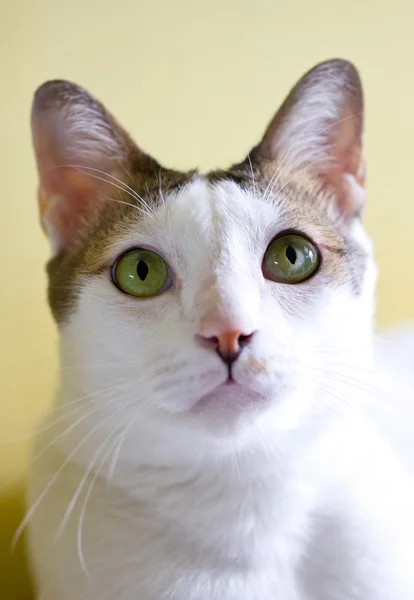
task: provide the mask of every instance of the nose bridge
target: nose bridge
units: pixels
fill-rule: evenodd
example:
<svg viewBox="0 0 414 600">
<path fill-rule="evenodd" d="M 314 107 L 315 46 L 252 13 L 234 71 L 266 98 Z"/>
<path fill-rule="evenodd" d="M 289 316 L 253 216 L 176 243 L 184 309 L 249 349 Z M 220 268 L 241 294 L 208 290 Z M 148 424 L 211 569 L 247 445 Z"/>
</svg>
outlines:
<svg viewBox="0 0 414 600">
<path fill-rule="evenodd" d="M 223 336 L 223 343 L 230 347 L 234 345 L 236 336 L 253 331 L 257 329 L 259 316 L 257 292 L 252 283 L 248 284 L 243 278 L 236 274 L 224 277 L 211 277 L 204 282 L 200 291 L 198 305 L 199 311 L 198 318 L 200 334 L 207 337 L 214 336 Z"/>
<path fill-rule="evenodd" d="M 251 254 L 251 250 L 236 226 L 230 214 L 214 204 L 214 229 L 206 239 L 195 244 L 192 265 L 181 296 L 182 305 L 184 310 L 201 335 L 215 336 L 220 332 L 249 332 L 257 329 L 260 312 L 260 284 L 256 279 L 256 263 Z"/>
</svg>

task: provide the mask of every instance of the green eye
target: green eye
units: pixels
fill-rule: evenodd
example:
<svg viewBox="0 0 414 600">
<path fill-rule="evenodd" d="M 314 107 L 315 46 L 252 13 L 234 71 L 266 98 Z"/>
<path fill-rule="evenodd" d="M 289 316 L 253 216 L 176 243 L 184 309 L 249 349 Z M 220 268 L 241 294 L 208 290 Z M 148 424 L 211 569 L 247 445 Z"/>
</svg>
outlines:
<svg viewBox="0 0 414 600">
<path fill-rule="evenodd" d="M 279 283 L 284 283 L 293 284 L 302 282 L 311 276 L 316 270 L 320 263 L 320 256 L 317 247 L 305 237 L 297 234 L 288 234 L 275 239 L 268 247 L 264 257 L 263 266 L 263 272 L 266 278 Z"/>
<path fill-rule="evenodd" d="M 169 273 L 169 269 L 165 261 L 157 254 L 151 251 L 143 249 L 134 249 L 126 253 L 119 258 L 115 264 L 112 271 L 112 277 L 115 284 L 122 291 L 135 297 L 144 298 L 155 296 L 165 291 L 168 287 L 170 282 Z"/>
</svg>

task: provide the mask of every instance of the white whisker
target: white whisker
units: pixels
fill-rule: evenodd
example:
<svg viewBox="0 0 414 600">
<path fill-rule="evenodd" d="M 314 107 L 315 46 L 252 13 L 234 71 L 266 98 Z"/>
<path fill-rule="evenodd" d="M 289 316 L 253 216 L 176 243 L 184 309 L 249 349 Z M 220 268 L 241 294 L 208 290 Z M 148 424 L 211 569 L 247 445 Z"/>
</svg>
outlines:
<svg viewBox="0 0 414 600">
<path fill-rule="evenodd" d="M 106 196 L 103 196 L 102 199 L 112 202 L 113 202 L 127 206 L 128 206 L 148 216 L 152 216 L 151 214 L 141 207 L 132 204 L 125 201 L 119 200 L 118 199 Z"/>
<path fill-rule="evenodd" d="M 115 392 L 122 389 L 129 384 L 123 382 L 110 387 L 103 390 L 98 390 L 64 404 L 60 404 L 48 410 L 48 416 L 52 416 L 56 413 L 66 409 L 71 406 L 77 404 L 78 406 L 63 415 L 52 421 L 48 422 L 44 425 L 35 429 L 28 434 L 20 437 L 5 439 L 7 440 L 1 440 L 1 444 L 6 444 L 21 443 L 36 438 L 41 434 L 51 429 L 58 424 L 66 419 L 75 415 L 85 407 L 79 404 L 82 402 L 100 394 L 106 394 L 109 392 Z M 101 405 L 102 408 L 105 404 Z"/>
<path fill-rule="evenodd" d="M 120 454 L 123 443 L 124 443 L 128 433 L 131 428 L 135 423 L 136 419 L 132 419 L 127 425 L 124 429 L 119 438 L 119 441 L 114 451 L 113 457 L 108 471 L 108 482 L 112 482 L 116 467 L 117 462 Z"/>
<path fill-rule="evenodd" d="M 325 381 L 323 381 L 313 378 L 315 382 L 320 388 L 324 392 L 331 397 L 339 401 L 341 407 L 345 406 L 354 410 L 358 410 L 361 409 L 361 403 L 352 399 L 352 397 L 347 396 L 346 398 L 341 395 L 338 390 L 331 385 Z M 320 396 L 315 398 L 320 402 L 321 402 Z M 330 405 L 328 405 L 333 411 L 335 409 Z M 344 416 L 345 415 L 339 412 L 340 416 Z M 337 408 L 338 406 L 337 402 L 336 404 Z M 327 405 L 326 403 L 323 404 Z"/>
<path fill-rule="evenodd" d="M 276 195 L 276 196 L 280 195 L 289 184 L 298 176 L 303 172 L 315 165 L 326 160 L 326 157 L 317 160 L 307 165 L 298 171 L 283 185 L 281 189 L 277 190 Z M 271 189 L 269 195 L 272 193 L 274 185 Z"/>
<path fill-rule="evenodd" d="M 317 371 L 324 377 L 328 378 L 332 381 L 336 383 L 342 383 L 347 386 L 352 387 L 358 390 L 364 391 L 373 395 L 376 397 L 380 397 L 384 398 L 386 396 L 382 390 L 372 385 L 368 382 L 345 374 L 335 372 L 330 370 L 328 371 L 321 369 L 314 369 Z"/>
<path fill-rule="evenodd" d="M 96 169 L 74 165 L 59 165 L 58 167 L 54 167 L 54 169 L 61 168 L 73 168 L 80 172 L 93 178 L 107 183 L 129 195 L 135 200 L 144 206 L 140 206 L 111 198 L 103 198 L 109 200 L 130 206 L 132 208 L 143 213 L 152 218 L 152 214 L 145 200 L 127 185 L 122 183 L 122 186 L 109 180 L 92 173 L 90 173 L 86 170 L 91 170 L 100 172 L 109 177 L 114 178 L 111 175 L 103 171 Z"/>
<path fill-rule="evenodd" d="M 88 502 L 92 493 L 94 485 L 106 461 L 113 449 L 118 443 L 118 437 L 116 437 L 113 443 L 109 447 L 102 458 L 93 475 L 88 489 L 85 495 L 83 503 L 80 511 L 77 532 L 77 548 L 78 556 L 82 569 L 88 578 L 90 579 L 82 547 L 83 526 Z M 123 435 L 121 431 L 121 436 Z"/>
<path fill-rule="evenodd" d="M 115 435 L 117 441 L 119 430 L 124 427 L 118 425 L 113 432 L 106 438 L 97 451 L 86 469 L 83 477 L 77 487 L 67 508 L 56 533 L 56 540 L 63 534 L 67 523 L 85 484 L 92 471 L 92 470 L 110 440 L 111 441 Z"/>
<path fill-rule="evenodd" d="M 250 168 L 253 186 L 254 193 L 256 198 L 258 197 L 258 191 L 255 178 L 254 172 L 251 160 L 250 153 L 248 155 L 248 159 Z"/>
<path fill-rule="evenodd" d="M 119 396 L 117 396 L 103 404 L 99 404 L 93 409 L 85 414 L 80 418 L 73 423 L 62 432 L 61 432 L 36 454 L 30 459 L 29 465 L 31 465 L 44 455 L 46 451 L 50 448 L 63 437 L 65 436 L 73 430 L 80 424 L 90 417 L 93 413 L 94 414 L 103 408 L 106 408 L 110 405 L 114 403 L 119 401 Z"/>
<path fill-rule="evenodd" d="M 134 189 L 118 178 L 111 174 L 105 171 L 85 165 L 65 164 L 54 167 L 54 169 L 61 168 L 73 168 L 79 170 L 85 174 L 92 176 L 92 175 L 86 171 L 92 171 L 106 176 L 115 181 L 122 186 L 123 191 L 129 192 L 132 197 L 146 205 L 145 201 Z M 107 183 L 112 183 L 104 179 L 98 178 Z"/>
<path fill-rule="evenodd" d="M 113 413 L 109 415 L 95 426 L 67 456 L 66 458 L 55 473 L 51 478 L 48 483 L 31 506 L 17 529 L 12 541 L 12 548 L 15 548 L 24 530 L 46 495 L 60 475 L 66 466 L 76 454 L 83 445 L 107 422 L 121 412 L 133 404 L 133 401 L 129 405 L 123 406 Z"/>
<path fill-rule="evenodd" d="M 153 200 L 152 195 L 149 189 L 149 187 L 147 181 L 145 181 L 145 185 L 146 187 L 147 193 L 152 203 L 155 204 L 154 199 Z"/>
</svg>

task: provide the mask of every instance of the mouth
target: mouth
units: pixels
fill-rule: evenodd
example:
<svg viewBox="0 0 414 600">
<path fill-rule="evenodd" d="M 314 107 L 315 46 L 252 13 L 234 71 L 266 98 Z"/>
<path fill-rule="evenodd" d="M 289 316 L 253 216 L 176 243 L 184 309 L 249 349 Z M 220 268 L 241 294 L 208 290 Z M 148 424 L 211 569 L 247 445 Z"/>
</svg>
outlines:
<svg viewBox="0 0 414 600">
<path fill-rule="evenodd" d="M 217 390 L 224 387 L 224 388 L 228 388 L 230 386 L 238 386 L 241 388 L 243 387 L 236 380 L 233 375 L 232 366 L 233 365 L 229 364 L 228 367 L 227 379 L 222 383 L 217 386 L 216 390 Z M 214 393 L 215 389 L 213 392 Z"/>
<path fill-rule="evenodd" d="M 224 414 L 238 414 L 252 410 L 258 410 L 265 402 L 265 398 L 260 394 L 252 390 L 236 381 L 230 372 L 227 379 L 210 392 L 201 397 L 191 411 L 195 413 L 201 413 L 207 411 L 212 411 Z"/>
<path fill-rule="evenodd" d="M 229 365 L 228 372 L 228 376 L 225 382 L 224 381 L 224 385 L 237 385 L 237 383 L 233 377 L 231 369 L 231 368 Z"/>
</svg>

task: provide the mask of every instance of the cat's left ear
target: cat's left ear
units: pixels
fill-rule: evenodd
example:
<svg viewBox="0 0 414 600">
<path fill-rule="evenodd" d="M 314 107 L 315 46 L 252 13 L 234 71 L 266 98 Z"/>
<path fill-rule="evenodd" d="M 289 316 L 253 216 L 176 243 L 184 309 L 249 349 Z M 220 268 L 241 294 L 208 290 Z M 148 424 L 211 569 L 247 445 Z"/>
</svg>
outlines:
<svg viewBox="0 0 414 600">
<path fill-rule="evenodd" d="M 363 92 L 358 72 L 352 64 L 343 60 L 331 60 L 318 65 L 307 73 L 295 86 L 269 125 L 261 142 L 251 153 L 252 160 L 267 166 L 266 173 L 279 173 L 283 170 L 288 171 L 294 177 L 298 171 L 305 171 L 318 178 L 322 186 L 335 194 L 340 213 L 347 219 L 360 214 L 364 203 L 365 168 L 362 158 L 363 110 Z"/>
</svg>

